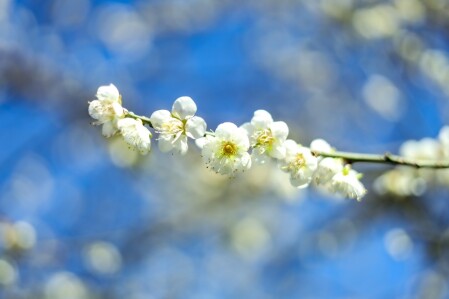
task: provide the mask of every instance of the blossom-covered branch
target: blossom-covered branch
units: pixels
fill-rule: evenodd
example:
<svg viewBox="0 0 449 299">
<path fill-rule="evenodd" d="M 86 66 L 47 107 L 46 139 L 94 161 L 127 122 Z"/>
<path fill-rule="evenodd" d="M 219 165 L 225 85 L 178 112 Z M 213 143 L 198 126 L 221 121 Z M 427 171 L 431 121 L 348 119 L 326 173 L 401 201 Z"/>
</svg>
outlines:
<svg viewBox="0 0 449 299">
<path fill-rule="evenodd" d="M 250 169 L 254 163 L 263 164 L 270 160 L 274 160 L 280 169 L 288 174 L 291 184 L 298 188 L 305 188 L 311 184 L 336 194 L 359 200 L 368 192 L 360 181 L 361 174 L 351 168 L 354 162 L 382 163 L 410 166 L 418 168 L 449 168 L 449 162 L 433 161 L 432 162 L 389 154 L 379 155 L 339 152 L 334 149 L 324 139 L 315 139 L 308 147 L 288 138 L 289 128 L 284 121 L 274 121 L 270 113 L 264 110 L 257 110 L 250 121 L 239 126 L 229 122 L 221 123 L 214 132 L 206 132 L 207 125 L 203 118 L 196 116 L 197 106 L 191 98 L 186 96 L 176 99 L 171 110 L 159 110 L 152 113 L 150 117 L 140 116 L 122 107 L 122 98 L 115 86 L 111 84 L 98 88 L 96 99 L 89 103 L 89 114 L 97 121 L 92 124 L 103 126 L 102 130 L 104 137 L 110 137 L 115 134 L 119 133 L 129 145 L 144 154 L 150 152 L 152 133 L 146 126 L 150 127 L 157 135 L 158 146 L 161 152 L 174 152 L 185 155 L 189 148 L 188 139 L 193 139 L 201 150 L 201 154 L 206 166 L 217 173 L 233 176 L 237 173 Z M 444 143 L 449 139 L 449 132 L 445 135 Z"/>
</svg>

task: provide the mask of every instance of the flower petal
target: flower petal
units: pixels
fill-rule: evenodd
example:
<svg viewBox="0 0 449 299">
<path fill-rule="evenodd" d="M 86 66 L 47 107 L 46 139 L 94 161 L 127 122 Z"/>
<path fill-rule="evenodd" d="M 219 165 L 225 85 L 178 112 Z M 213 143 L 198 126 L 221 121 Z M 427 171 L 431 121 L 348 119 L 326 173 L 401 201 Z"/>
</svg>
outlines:
<svg viewBox="0 0 449 299">
<path fill-rule="evenodd" d="M 255 130 L 254 131 L 254 127 L 251 123 L 247 122 L 243 124 L 239 127 L 245 130 L 248 136 L 252 136 L 253 135 Z"/>
<path fill-rule="evenodd" d="M 311 142 L 310 147 L 311 150 L 316 151 L 328 153 L 332 152 L 332 148 L 329 144 L 328 142 L 327 142 L 323 139 L 316 139 Z"/>
<path fill-rule="evenodd" d="M 254 115 L 252 119 L 251 120 L 251 124 L 257 129 L 264 129 L 268 127 L 269 125 L 273 123 L 273 120 L 271 114 L 264 110 L 258 110 L 254 112 Z"/>
<path fill-rule="evenodd" d="M 172 108 L 172 112 L 173 116 L 178 118 L 181 119 L 187 119 L 191 117 L 196 113 L 197 109 L 197 107 L 195 103 L 192 98 L 185 96 L 184 96 L 175 100 L 175 101 Z"/>
<path fill-rule="evenodd" d="M 269 161 L 269 157 L 263 153 L 259 153 L 261 152 L 256 149 L 253 149 L 252 155 L 252 161 L 253 161 L 258 164 L 264 164 Z"/>
<path fill-rule="evenodd" d="M 343 170 L 343 164 L 341 159 L 337 159 L 327 157 L 320 160 L 317 170 L 314 173 L 314 180 L 317 185 L 324 185 L 331 181 L 332 177 Z"/>
<path fill-rule="evenodd" d="M 343 196 L 356 199 L 358 201 L 360 201 L 367 191 L 363 185 L 358 178 L 358 172 L 350 169 L 349 173 L 345 173 L 345 171 L 340 172 L 334 175 L 332 179 L 331 186 L 331 191 L 332 191 Z"/>
<path fill-rule="evenodd" d="M 150 131 L 145 127 L 141 124 L 137 127 L 137 128 L 140 139 L 136 144 L 137 149 L 139 150 L 141 154 L 146 154 L 150 151 L 151 147 L 151 137 L 152 135 Z"/>
<path fill-rule="evenodd" d="M 102 101 L 104 100 L 118 102 L 120 101 L 120 95 L 118 90 L 113 84 L 109 84 L 111 85 L 100 86 L 97 91 L 96 97 L 100 100 Z"/>
<path fill-rule="evenodd" d="M 189 138 L 196 139 L 204 136 L 206 129 L 206 123 L 203 118 L 196 116 L 191 117 L 193 118 L 188 119 L 185 126 L 186 134 Z"/>
<path fill-rule="evenodd" d="M 112 104 L 112 108 L 114 112 L 114 117 L 120 117 L 124 116 L 124 110 L 122 106 L 117 102 L 113 102 Z"/>
<path fill-rule="evenodd" d="M 275 121 L 277 122 L 273 122 L 270 126 L 271 131 L 274 138 L 284 141 L 286 140 L 289 133 L 289 129 L 286 123 L 282 121 Z"/>
<path fill-rule="evenodd" d="M 173 144 L 175 149 L 182 155 L 185 155 L 188 149 L 188 145 L 187 136 L 183 135 L 181 135 Z"/>
<path fill-rule="evenodd" d="M 286 149 L 286 154 L 287 156 L 296 155 L 296 154 L 298 151 L 298 144 L 293 140 L 289 139 L 284 142 L 284 146 Z"/>
<path fill-rule="evenodd" d="M 216 142 L 214 142 L 215 137 L 211 137 L 211 138 L 206 137 L 204 138 L 200 138 L 196 140 L 196 144 L 201 148 L 202 152 L 202 156 L 203 160 L 207 163 L 211 161 L 214 158 L 216 150 Z"/>
<path fill-rule="evenodd" d="M 270 156 L 277 159 L 284 159 L 286 154 L 286 148 L 284 145 L 284 143 L 276 142 L 273 146 L 270 152 Z"/>
<path fill-rule="evenodd" d="M 238 150 L 239 152 L 243 152 L 248 151 L 250 145 L 249 138 L 246 131 L 240 127 L 236 127 L 236 128 L 229 137 L 225 139 L 228 140 L 232 141 L 238 146 Z"/>
<path fill-rule="evenodd" d="M 219 125 L 218 126 L 215 132 L 215 136 L 218 138 L 227 139 L 227 140 L 231 139 L 236 132 L 238 128 L 234 123 L 228 122 L 226 122 Z"/>
<path fill-rule="evenodd" d="M 198 148 L 203 149 L 204 146 L 208 141 L 206 137 L 202 137 L 197 139 L 196 138 L 195 143 L 198 147 Z"/>
<path fill-rule="evenodd" d="M 117 132 L 117 129 L 112 122 L 107 122 L 103 124 L 102 131 L 102 135 L 109 138 Z"/>
<path fill-rule="evenodd" d="M 252 162 L 250 154 L 246 152 L 242 154 L 240 162 L 241 166 L 241 170 L 246 170 L 250 168 L 252 163 L 250 162 Z"/>
<path fill-rule="evenodd" d="M 171 119 L 171 113 L 167 110 L 158 110 L 154 112 L 153 112 L 151 116 L 150 117 L 151 122 L 154 128 L 157 129 L 161 128 L 164 123 Z"/>
<path fill-rule="evenodd" d="M 305 188 L 306 187 L 310 184 L 312 177 L 310 176 L 304 176 L 301 175 L 297 176 L 291 176 L 290 179 L 291 184 L 295 187 L 299 189 Z"/>
<path fill-rule="evenodd" d="M 151 146 L 151 132 L 143 125 L 141 119 L 125 118 L 121 119 L 117 122 L 117 126 L 120 130 L 122 136 L 126 143 L 138 150 L 143 154 L 147 154 L 150 150 Z"/>
<path fill-rule="evenodd" d="M 95 119 L 99 120 L 102 116 L 103 115 L 102 110 L 103 105 L 102 104 L 99 100 L 94 100 L 89 103 L 88 111 L 90 116 Z"/>
<path fill-rule="evenodd" d="M 440 129 L 440 131 L 438 137 L 439 140 L 442 144 L 447 145 L 449 144 L 449 126 L 445 126 Z"/>
<path fill-rule="evenodd" d="M 172 138 L 170 137 L 172 136 L 160 136 L 158 140 L 158 147 L 161 152 L 167 152 L 171 151 L 174 147 Z"/>
</svg>

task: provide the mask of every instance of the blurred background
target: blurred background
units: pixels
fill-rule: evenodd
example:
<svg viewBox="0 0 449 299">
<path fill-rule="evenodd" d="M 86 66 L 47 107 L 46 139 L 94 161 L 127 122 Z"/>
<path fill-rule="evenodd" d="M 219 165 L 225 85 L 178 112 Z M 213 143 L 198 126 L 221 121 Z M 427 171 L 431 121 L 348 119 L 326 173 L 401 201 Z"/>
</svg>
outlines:
<svg viewBox="0 0 449 299">
<path fill-rule="evenodd" d="M 339 150 L 371 153 L 396 152 L 405 140 L 435 137 L 449 118 L 449 0 L 303 0 L 138 0 L 134 1 L 78 0 L 0 0 L 0 298 L 86 299 L 115 298 L 145 299 L 176 298 L 214 299 L 223 298 L 449 298 L 449 202 L 447 187 L 429 186 L 426 191 L 405 183 L 406 191 L 393 193 L 376 186 L 376 178 L 390 167 L 357 164 L 354 168 L 365 173 L 363 181 L 369 191 L 363 202 L 336 199 L 315 189 L 297 190 L 289 186 L 288 175 L 266 167 L 257 167 L 233 180 L 207 171 L 193 143 L 186 159 L 160 153 L 153 139 L 153 152 L 143 158 L 129 149 L 120 138 L 103 139 L 100 128 L 91 126 L 86 107 L 100 85 L 115 84 L 122 94 L 125 108 L 146 116 L 158 109 L 170 109 L 176 97 L 188 95 L 196 101 L 199 113 L 212 129 L 225 120 L 240 124 L 249 120 L 256 109 L 267 109 L 275 119 L 288 122 L 292 138 L 307 146 L 313 138 L 324 138 Z"/>
</svg>

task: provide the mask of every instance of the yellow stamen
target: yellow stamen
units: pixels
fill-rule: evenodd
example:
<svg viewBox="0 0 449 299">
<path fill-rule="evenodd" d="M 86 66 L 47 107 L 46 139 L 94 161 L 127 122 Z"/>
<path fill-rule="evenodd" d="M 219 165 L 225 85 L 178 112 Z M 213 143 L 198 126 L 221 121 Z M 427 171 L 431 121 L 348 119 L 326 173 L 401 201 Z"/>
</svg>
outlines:
<svg viewBox="0 0 449 299">
<path fill-rule="evenodd" d="M 274 138 L 270 129 L 266 129 L 266 130 L 261 131 L 256 137 L 257 142 L 256 145 L 257 146 L 262 146 L 270 149 L 274 142 Z"/>
<path fill-rule="evenodd" d="M 222 144 L 222 155 L 225 156 L 229 157 L 235 155 L 237 152 L 237 146 L 233 143 L 229 141 L 227 141 Z"/>
</svg>

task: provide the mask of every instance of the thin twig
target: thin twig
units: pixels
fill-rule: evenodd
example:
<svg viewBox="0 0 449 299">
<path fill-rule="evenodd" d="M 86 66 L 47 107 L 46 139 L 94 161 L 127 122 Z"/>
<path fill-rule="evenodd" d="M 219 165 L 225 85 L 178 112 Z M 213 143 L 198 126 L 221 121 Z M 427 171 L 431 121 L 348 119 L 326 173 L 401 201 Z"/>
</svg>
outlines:
<svg viewBox="0 0 449 299">
<path fill-rule="evenodd" d="M 388 152 L 382 155 L 376 154 L 366 154 L 347 152 L 339 152 L 337 151 L 330 153 L 315 151 L 313 151 L 314 156 L 318 156 L 336 158 L 340 158 L 344 160 L 348 163 L 364 162 L 369 163 L 379 163 L 396 165 L 409 166 L 417 168 L 425 168 L 440 169 L 449 168 L 449 161 L 420 161 L 409 159 L 396 155 L 389 153 Z"/>
<path fill-rule="evenodd" d="M 135 119 L 139 119 L 143 122 L 142 123 L 146 124 L 150 127 L 153 128 L 153 126 L 151 122 L 150 118 L 143 116 L 138 115 L 130 111 L 127 111 L 126 109 L 125 114 L 127 116 Z"/>
</svg>

